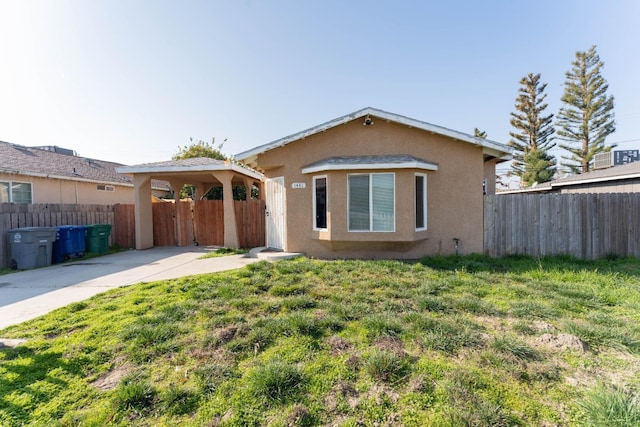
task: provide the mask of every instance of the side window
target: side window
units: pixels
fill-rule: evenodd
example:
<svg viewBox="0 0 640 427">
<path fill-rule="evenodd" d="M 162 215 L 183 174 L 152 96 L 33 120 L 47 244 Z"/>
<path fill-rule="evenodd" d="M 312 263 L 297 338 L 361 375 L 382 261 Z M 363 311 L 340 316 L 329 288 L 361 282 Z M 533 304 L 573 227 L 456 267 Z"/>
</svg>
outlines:
<svg viewBox="0 0 640 427">
<path fill-rule="evenodd" d="M 415 174 L 415 227 L 416 231 L 427 229 L 427 201 L 426 174 Z"/>
<path fill-rule="evenodd" d="M 11 182 L 0 182 L 0 202 L 25 203 L 32 203 L 32 187 L 31 183 Z"/>
<path fill-rule="evenodd" d="M 327 229 L 327 176 L 318 176 L 313 178 L 313 200 L 314 230 Z"/>
</svg>

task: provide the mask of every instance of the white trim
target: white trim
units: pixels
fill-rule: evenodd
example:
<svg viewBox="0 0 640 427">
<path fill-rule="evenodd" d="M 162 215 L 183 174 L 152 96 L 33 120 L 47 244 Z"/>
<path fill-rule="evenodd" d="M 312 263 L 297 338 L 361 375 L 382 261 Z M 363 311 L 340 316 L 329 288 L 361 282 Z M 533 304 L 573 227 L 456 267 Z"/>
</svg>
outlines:
<svg viewBox="0 0 640 427">
<path fill-rule="evenodd" d="M 282 138 L 246 151 L 237 154 L 235 158 L 240 161 L 246 161 L 251 158 L 270 150 L 286 145 L 291 142 L 308 137 L 335 127 L 363 117 L 370 116 L 416 128 L 448 137 L 501 153 L 500 158 L 510 158 L 513 150 L 509 146 L 485 138 L 481 138 L 468 134 L 396 114 L 368 107 L 355 112 L 332 120 L 308 129 Z"/>
<path fill-rule="evenodd" d="M 305 174 L 328 171 L 351 170 L 367 170 L 390 169 L 420 169 L 434 171 L 438 170 L 438 165 L 423 162 L 413 161 L 414 162 L 390 163 L 372 163 L 366 164 L 360 163 L 338 164 L 328 164 L 302 168 L 301 172 Z"/>
<path fill-rule="evenodd" d="M 120 167 L 116 168 L 116 173 L 127 174 L 143 173 L 156 174 L 175 172 L 199 172 L 214 171 L 231 170 L 261 181 L 264 175 L 233 163 L 223 163 L 219 164 L 199 165 L 164 165 L 145 165 Z"/>
<path fill-rule="evenodd" d="M 364 232 L 387 233 L 396 233 L 396 222 L 397 218 L 396 211 L 396 174 L 393 172 L 384 172 L 382 173 L 357 173 L 347 174 L 347 231 L 357 233 Z M 391 175 L 393 178 L 393 230 L 373 230 L 373 203 L 372 190 L 373 192 L 372 179 L 373 175 Z M 364 176 L 369 176 L 369 230 L 350 230 L 350 193 L 349 176 Z"/>
<path fill-rule="evenodd" d="M 415 231 L 424 231 L 428 229 L 428 225 L 427 221 L 428 217 L 427 210 L 428 205 L 427 198 L 427 175 L 422 173 L 415 173 L 414 176 L 414 217 L 417 213 L 417 206 L 415 202 L 415 190 L 416 192 L 415 183 L 415 177 L 423 177 L 423 207 L 424 211 L 423 212 L 424 216 L 423 221 L 424 223 L 424 227 L 415 227 Z M 417 216 L 414 219 L 414 227 L 417 220 Z"/>
<path fill-rule="evenodd" d="M 601 178 L 593 178 L 571 181 L 565 182 L 551 183 L 551 187 L 557 187 L 573 185 L 593 183 L 606 182 L 612 181 L 633 179 L 640 178 L 640 173 L 635 173 L 633 174 L 621 175 L 605 177 Z"/>
<path fill-rule="evenodd" d="M 329 187 L 328 180 L 328 175 L 319 175 L 312 178 L 313 183 L 312 187 L 313 187 L 312 197 L 313 217 L 312 216 L 313 225 L 312 229 L 315 231 L 328 231 L 328 219 L 327 215 L 328 211 L 328 185 Z M 325 180 L 326 197 L 325 204 L 326 206 L 325 219 L 327 222 L 327 227 L 323 228 L 318 228 L 316 225 L 316 218 L 317 214 L 316 209 L 316 180 L 320 179 L 324 178 Z"/>
</svg>

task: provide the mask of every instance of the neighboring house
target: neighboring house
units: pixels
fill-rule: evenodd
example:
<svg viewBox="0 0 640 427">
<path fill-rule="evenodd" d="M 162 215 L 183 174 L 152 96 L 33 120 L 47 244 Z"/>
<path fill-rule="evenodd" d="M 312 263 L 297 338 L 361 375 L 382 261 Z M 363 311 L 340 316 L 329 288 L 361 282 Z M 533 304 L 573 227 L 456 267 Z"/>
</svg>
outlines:
<svg viewBox="0 0 640 427">
<path fill-rule="evenodd" d="M 511 149 L 506 145 L 373 108 L 367 108 L 239 154 L 235 158 L 266 175 L 267 245 L 274 249 L 305 253 L 309 256 L 327 258 L 398 258 L 415 259 L 428 254 L 483 252 L 483 194 L 495 192 L 495 164 L 510 159 Z"/>
<path fill-rule="evenodd" d="M 117 173 L 115 168 L 122 166 L 121 164 L 79 157 L 71 150 L 62 149 L 58 147 L 27 147 L 0 141 L 0 203 L 12 202 L 17 203 L 87 204 L 114 204 L 119 203 L 134 204 L 134 190 L 131 178 Z M 171 194 L 168 183 L 158 181 L 153 184 L 153 195 L 160 197 Z"/>
<path fill-rule="evenodd" d="M 565 194 L 574 193 L 617 193 L 640 192 L 640 160 L 627 164 L 600 169 L 598 169 L 585 173 L 573 175 L 523 189 L 502 191 L 498 194 L 537 193 L 561 193 Z"/>
</svg>

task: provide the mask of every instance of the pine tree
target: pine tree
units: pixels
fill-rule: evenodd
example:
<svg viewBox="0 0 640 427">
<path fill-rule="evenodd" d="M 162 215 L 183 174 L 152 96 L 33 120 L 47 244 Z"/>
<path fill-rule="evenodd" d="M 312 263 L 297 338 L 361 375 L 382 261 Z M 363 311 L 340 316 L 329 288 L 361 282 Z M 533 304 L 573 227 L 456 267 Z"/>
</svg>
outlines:
<svg viewBox="0 0 640 427">
<path fill-rule="evenodd" d="M 536 182 L 540 183 L 550 181 L 554 176 L 556 169 L 556 160 L 548 151 L 556 145 L 553 141 L 554 128 L 552 122 L 553 114 L 544 115 L 544 111 L 548 106 L 544 101 L 547 96 L 544 92 L 546 85 L 540 83 L 540 75 L 531 73 L 520 80 L 519 94 L 516 99 L 515 104 L 516 112 L 511 112 L 510 125 L 517 130 L 509 133 L 512 139 L 508 143 L 514 150 L 512 168 L 515 175 L 520 177 L 522 185 L 530 186 Z"/>
<path fill-rule="evenodd" d="M 614 106 L 614 96 L 607 96 L 608 84 L 601 74 L 601 70 L 604 65 L 596 51 L 596 47 L 592 46 L 587 52 L 576 52 L 576 59 L 572 63 L 572 70 L 565 73 L 565 90 L 561 99 L 564 105 L 560 110 L 557 119 L 558 137 L 567 143 L 559 146 L 569 152 L 570 156 L 562 156 L 567 162 L 561 163 L 575 173 L 588 172 L 594 156 L 599 153 L 610 151 L 615 145 L 605 146 L 605 138 L 615 131 Z"/>
</svg>

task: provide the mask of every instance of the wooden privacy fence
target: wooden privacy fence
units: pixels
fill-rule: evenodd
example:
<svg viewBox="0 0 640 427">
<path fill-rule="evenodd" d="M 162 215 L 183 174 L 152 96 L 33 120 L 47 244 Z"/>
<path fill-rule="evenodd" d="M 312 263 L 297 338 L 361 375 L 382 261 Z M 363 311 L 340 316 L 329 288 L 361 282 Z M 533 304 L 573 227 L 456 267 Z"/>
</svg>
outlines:
<svg viewBox="0 0 640 427">
<path fill-rule="evenodd" d="M 28 227 L 51 227 L 69 225 L 110 224 L 112 228 L 109 240 L 109 245 L 115 245 L 125 247 L 135 247 L 135 234 L 133 230 L 133 205 L 86 205 L 64 204 L 37 204 L 15 203 L 0 203 L 0 269 L 8 266 L 9 249 L 6 234 L 9 229 Z"/>
<path fill-rule="evenodd" d="M 7 230 L 26 227 L 52 227 L 64 225 L 108 224 L 112 226 L 108 244 L 126 248 L 135 248 L 135 209 L 133 204 L 98 205 L 50 204 L 28 204 L 0 203 L 0 269 L 8 266 L 9 249 L 6 234 Z M 222 246 L 224 242 L 224 213 L 222 201 L 203 200 L 194 202 L 164 203 L 153 203 L 154 246 L 192 245 L 195 240 L 201 245 L 215 245 Z M 240 246 L 245 248 L 265 246 L 265 224 L 264 201 L 251 200 L 249 201 L 234 201 L 239 242 Z"/>
<path fill-rule="evenodd" d="M 182 201 L 177 203 L 153 203 L 154 246 L 184 246 L 194 244 L 220 246 L 224 245 L 224 209 L 223 202 L 218 200 L 199 200 L 194 202 Z M 265 225 L 264 202 L 256 200 L 248 201 L 234 201 L 237 228 L 240 247 L 247 248 L 265 246 Z"/>
<path fill-rule="evenodd" d="M 566 254 L 585 259 L 594 259 L 610 255 L 629 256 L 640 257 L 640 193 L 586 193 L 582 194 L 525 194 L 484 196 L 484 243 L 485 253 L 492 256 L 500 256 L 518 254 L 526 254 L 536 256 Z"/>
</svg>

